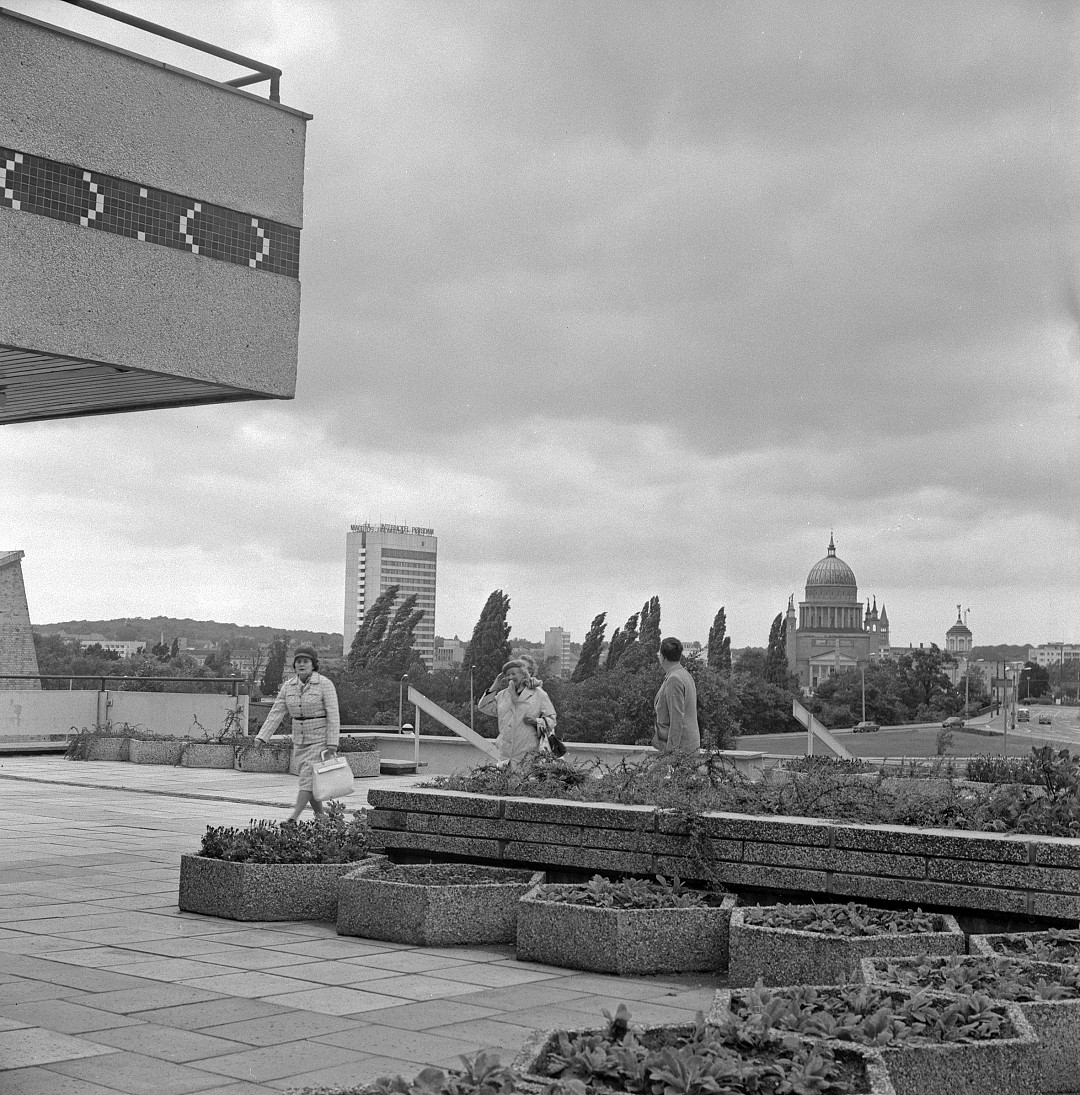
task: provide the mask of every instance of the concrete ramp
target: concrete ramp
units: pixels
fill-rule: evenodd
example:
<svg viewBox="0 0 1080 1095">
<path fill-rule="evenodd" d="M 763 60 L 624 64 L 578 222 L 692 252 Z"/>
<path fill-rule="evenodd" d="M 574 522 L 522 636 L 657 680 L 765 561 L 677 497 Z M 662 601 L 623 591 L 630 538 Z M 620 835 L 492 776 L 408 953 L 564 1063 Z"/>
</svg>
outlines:
<svg viewBox="0 0 1080 1095">
<path fill-rule="evenodd" d="M 815 755 L 815 739 L 829 749 L 837 757 L 843 759 L 854 759 L 852 754 L 817 720 L 813 714 L 797 701 L 793 699 L 792 704 L 792 715 L 808 730 L 807 755 Z"/>
<path fill-rule="evenodd" d="M 481 736 L 410 685 L 408 689 L 408 701 L 457 735 L 465 740 L 497 762 L 502 759 L 497 748 L 492 741 Z"/>
</svg>

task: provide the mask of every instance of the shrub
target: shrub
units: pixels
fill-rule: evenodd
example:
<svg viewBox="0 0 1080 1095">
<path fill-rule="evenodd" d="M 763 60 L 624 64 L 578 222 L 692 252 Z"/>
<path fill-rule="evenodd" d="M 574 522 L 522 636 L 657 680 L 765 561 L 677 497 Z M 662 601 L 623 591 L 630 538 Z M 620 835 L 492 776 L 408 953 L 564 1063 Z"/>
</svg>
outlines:
<svg viewBox="0 0 1080 1095">
<path fill-rule="evenodd" d="M 750 906 L 743 910 L 744 923 L 756 926 L 791 929 L 845 937 L 858 937 L 915 933 L 938 932 L 942 930 L 942 917 L 916 910 L 892 910 L 875 908 L 855 903 L 846 904 Z"/>
<path fill-rule="evenodd" d="M 993 755 L 979 755 L 969 759 L 967 766 L 967 778 L 971 780 L 998 784 L 1007 783 L 1042 784 L 1043 780 L 1034 756 L 1018 758 Z"/>
<path fill-rule="evenodd" d="M 643 1031 L 629 1030 L 630 1012 L 620 1003 L 614 1017 L 605 1011 L 608 1024 L 604 1031 L 575 1033 L 557 1032 L 555 1045 L 540 1066 L 541 1073 L 561 1082 L 554 1090 L 562 1095 L 584 1095 L 588 1091 L 656 1092 L 660 1095 L 695 1092 L 722 1095 L 755 1092 L 798 1092 L 834 1095 L 863 1087 L 855 1079 L 850 1063 L 840 1060 L 830 1046 L 809 1044 L 784 1032 L 732 1021 L 720 1027 L 705 1024 L 700 1011 L 694 1024 Z"/>
<path fill-rule="evenodd" d="M 1004 1035 L 1011 1029 L 1003 1003 L 979 992 L 963 997 L 932 996 L 900 989 L 860 985 L 763 987 L 760 983 L 753 989 L 732 993 L 730 1008 L 736 1018 L 808 1037 L 834 1039 L 879 1047 L 906 1044 L 976 1043 Z"/>
<path fill-rule="evenodd" d="M 363 752 L 371 752 L 376 751 L 376 745 L 373 739 L 349 736 L 341 736 L 337 746 L 338 753 Z"/>
<path fill-rule="evenodd" d="M 880 958 L 873 960 L 874 969 L 891 983 L 901 986 L 957 994 L 984 993 L 996 999 L 1023 1002 L 1080 998 L 1080 970 L 1064 967 L 1050 974 L 1046 966 L 1038 967 L 1009 959 L 964 955 L 936 956 L 921 955 L 912 957 Z"/>
<path fill-rule="evenodd" d="M 628 878 L 615 882 L 597 874 L 588 883 L 572 884 L 547 884 L 539 887 L 537 895 L 539 900 L 601 908 L 646 909 L 700 907 L 720 904 L 723 898 L 721 893 L 697 890 L 684 886 L 677 876 L 670 881 L 658 874 L 655 881 L 638 878 Z"/>
<path fill-rule="evenodd" d="M 721 757 L 707 752 L 683 755 L 657 754 L 613 765 L 531 756 L 517 768 L 489 764 L 464 773 L 433 778 L 422 786 L 485 794 L 651 806 L 695 815 L 712 810 L 747 814 L 801 816 L 861 822 L 1062 836 L 1080 835 L 1080 758 L 1047 746 L 1033 752 L 1033 762 L 1044 787 L 1004 786 L 987 790 L 947 778 L 937 795 L 913 795 L 885 789 L 878 780 L 834 764 L 812 764 L 783 785 L 749 782 Z M 950 771 L 947 760 L 938 771 Z"/>
<path fill-rule="evenodd" d="M 1036 961 L 1048 961 L 1060 963 L 1075 963 L 1080 957 L 1080 929 L 1050 929 L 1045 932 L 1021 933 L 1008 934 L 994 940 L 994 948 L 1003 953 Z"/>
<path fill-rule="evenodd" d="M 347 863 L 363 859 L 369 852 L 370 836 L 366 816 L 357 812 L 351 820 L 346 820 L 344 807 L 339 803 L 331 803 L 322 814 L 307 822 L 276 822 L 264 820 L 253 821 L 244 829 L 207 826 L 199 854 L 205 857 L 240 862 L 263 863 Z"/>
</svg>

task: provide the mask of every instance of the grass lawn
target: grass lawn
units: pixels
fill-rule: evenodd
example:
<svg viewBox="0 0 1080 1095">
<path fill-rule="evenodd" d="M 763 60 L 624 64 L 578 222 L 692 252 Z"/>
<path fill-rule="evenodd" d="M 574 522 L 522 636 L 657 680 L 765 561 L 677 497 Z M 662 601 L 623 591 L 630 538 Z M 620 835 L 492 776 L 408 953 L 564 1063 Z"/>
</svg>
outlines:
<svg viewBox="0 0 1080 1095">
<path fill-rule="evenodd" d="M 938 728 L 884 730 L 871 734 L 840 734 L 837 739 L 856 757 L 933 757 L 937 755 Z M 795 734 L 742 736 L 736 748 L 788 755 L 805 755 L 807 735 L 803 732 Z M 991 737 L 962 731 L 953 731 L 953 743 L 946 755 L 961 757 L 1003 753 L 1003 740 L 1000 734 Z M 1008 756 L 1027 756 L 1033 748 L 1049 743 L 1058 750 L 1067 743 L 1024 732 L 1009 732 L 1008 739 Z M 823 745 L 819 751 L 825 755 L 832 755 Z"/>
</svg>

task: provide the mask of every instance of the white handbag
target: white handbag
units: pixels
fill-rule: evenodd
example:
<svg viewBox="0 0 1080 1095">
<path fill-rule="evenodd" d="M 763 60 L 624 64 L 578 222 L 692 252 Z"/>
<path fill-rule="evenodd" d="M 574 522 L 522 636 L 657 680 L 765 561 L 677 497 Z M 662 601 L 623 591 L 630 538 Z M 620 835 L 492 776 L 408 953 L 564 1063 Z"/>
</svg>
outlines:
<svg viewBox="0 0 1080 1095">
<path fill-rule="evenodd" d="M 345 758 L 327 749 L 322 751 L 319 762 L 313 765 L 312 795 L 317 801 L 322 802 L 345 797 L 353 792 L 355 788 L 354 776 Z"/>
</svg>

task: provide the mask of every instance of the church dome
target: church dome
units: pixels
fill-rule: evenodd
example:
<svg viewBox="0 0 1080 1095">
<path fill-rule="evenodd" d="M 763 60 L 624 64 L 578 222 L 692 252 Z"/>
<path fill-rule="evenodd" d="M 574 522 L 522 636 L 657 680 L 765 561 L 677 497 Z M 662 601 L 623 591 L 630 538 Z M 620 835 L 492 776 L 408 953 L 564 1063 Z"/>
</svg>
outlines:
<svg viewBox="0 0 1080 1095">
<path fill-rule="evenodd" d="M 855 587 L 857 583 L 854 573 L 848 565 L 836 556 L 836 549 L 831 536 L 827 556 L 815 564 L 807 576 L 806 587 L 835 586 Z"/>
<path fill-rule="evenodd" d="M 973 634 L 963 621 L 959 605 L 958 608 L 958 614 L 956 622 L 950 628 L 947 633 L 947 637 L 961 638 L 971 638 Z"/>
</svg>

